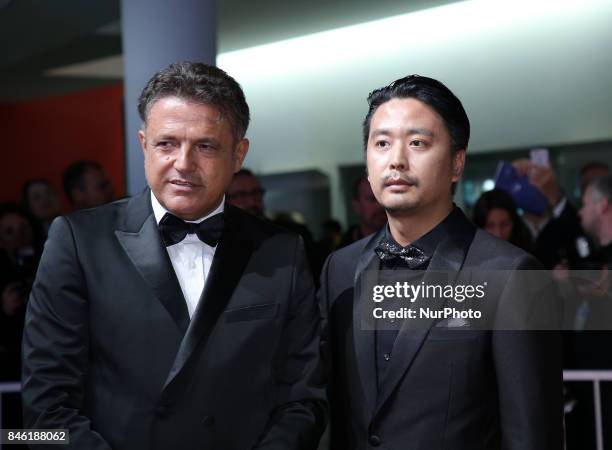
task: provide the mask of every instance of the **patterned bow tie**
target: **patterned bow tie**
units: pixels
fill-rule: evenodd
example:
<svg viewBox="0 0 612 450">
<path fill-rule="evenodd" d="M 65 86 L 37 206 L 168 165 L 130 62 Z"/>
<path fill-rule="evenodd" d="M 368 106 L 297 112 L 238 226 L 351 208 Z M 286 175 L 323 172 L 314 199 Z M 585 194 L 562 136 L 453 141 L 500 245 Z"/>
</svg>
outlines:
<svg viewBox="0 0 612 450">
<path fill-rule="evenodd" d="M 411 270 L 419 267 L 429 260 L 429 257 L 418 247 L 411 245 L 403 247 L 388 239 L 384 239 L 375 249 L 376 253 L 382 261 L 391 261 L 397 258 L 401 259 Z"/>
<path fill-rule="evenodd" d="M 159 223 L 159 229 L 164 243 L 166 247 L 173 245 L 180 242 L 185 238 L 187 234 L 196 234 L 201 241 L 212 247 L 216 246 L 221 236 L 224 224 L 224 220 L 223 213 L 217 214 L 199 223 L 194 223 L 186 222 L 170 213 L 166 213 Z"/>
</svg>

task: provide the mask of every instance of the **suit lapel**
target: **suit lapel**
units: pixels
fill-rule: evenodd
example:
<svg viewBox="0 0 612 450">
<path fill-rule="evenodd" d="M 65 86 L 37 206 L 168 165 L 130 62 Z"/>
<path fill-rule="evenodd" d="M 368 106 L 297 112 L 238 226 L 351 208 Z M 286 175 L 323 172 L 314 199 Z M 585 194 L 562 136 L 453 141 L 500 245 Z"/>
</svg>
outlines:
<svg viewBox="0 0 612 450">
<path fill-rule="evenodd" d="M 414 322 L 408 320 L 404 321 L 393 346 L 392 358 L 385 373 L 376 404 L 376 412 L 386 402 L 399 383 L 410 366 L 428 334 L 436 319 L 426 319 L 418 322 L 418 328 L 414 328 Z M 451 277 L 446 282 L 453 284 L 465 260 L 466 255 L 475 233 L 475 228 L 460 211 L 456 212 L 460 214 L 460 219 L 453 225 L 452 234 L 447 234 L 444 240 L 439 243 L 429 264 L 423 280 L 426 285 L 436 282 L 435 272 L 451 273 Z M 444 308 L 445 299 L 438 299 L 434 302 L 429 300 L 430 309 L 439 309 Z"/>
<path fill-rule="evenodd" d="M 173 319 L 179 329 L 184 334 L 189 326 L 189 317 L 187 307 L 177 278 L 166 250 L 160 238 L 157 225 L 150 202 L 150 189 L 129 200 L 123 230 L 116 230 L 115 234 L 122 247 L 134 265 Z"/>
<path fill-rule="evenodd" d="M 374 250 L 384 233 L 384 229 L 373 235 L 362 251 L 355 271 L 354 280 L 353 318 L 352 323 L 355 355 L 361 384 L 368 409 L 368 419 L 373 415 L 377 391 L 376 380 L 375 355 L 375 330 L 362 326 L 362 316 L 366 303 L 367 299 L 363 298 L 361 290 L 362 278 L 366 270 L 379 270 L 379 259 Z"/>
<path fill-rule="evenodd" d="M 232 207 L 225 205 L 225 211 L 226 219 L 224 232 L 216 250 L 210 270 L 201 296 L 188 329 L 183 339 L 171 370 L 164 384 L 165 390 L 184 367 L 200 342 L 207 337 L 225 308 L 233 292 L 241 277 L 253 251 L 253 241 L 244 237 L 245 231 L 240 229 L 240 218 Z"/>
</svg>

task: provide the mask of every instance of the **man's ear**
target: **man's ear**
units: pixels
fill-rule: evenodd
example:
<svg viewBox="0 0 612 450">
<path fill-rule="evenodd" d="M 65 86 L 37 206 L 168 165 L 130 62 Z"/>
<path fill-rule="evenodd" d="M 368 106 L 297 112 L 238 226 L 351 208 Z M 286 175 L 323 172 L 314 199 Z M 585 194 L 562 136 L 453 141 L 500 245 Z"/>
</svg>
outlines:
<svg viewBox="0 0 612 450">
<path fill-rule="evenodd" d="M 146 136 L 144 131 L 145 130 L 141 128 L 138 132 L 138 136 L 141 146 L 143 153 L 147 154 L 146 153 Z"/>
<path fill-rule="evenodd" d="M 249 146 L 249 140 L 243 137 L 238 143 L 234 151 L 234 173 L 238 172 L 241 168 L 244 160 L 248 152 Z"/>
<path fill-rule="evenodd" d="M 465 149 L 458 149 L 453 156 L 452 167 L 452 177 L 451 182 L 458 182 L 463 172 L 465 165 L 466 152 Z"/>
</svg>

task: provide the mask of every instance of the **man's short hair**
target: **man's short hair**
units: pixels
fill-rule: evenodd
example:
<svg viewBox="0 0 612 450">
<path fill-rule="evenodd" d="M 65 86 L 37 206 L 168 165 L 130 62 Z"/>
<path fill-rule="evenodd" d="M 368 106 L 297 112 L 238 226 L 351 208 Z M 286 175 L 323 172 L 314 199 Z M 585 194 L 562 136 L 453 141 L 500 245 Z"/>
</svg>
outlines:
<svg viewBox="0 0 612 450">
<path fill-rule="evenodd" d="M 75 189 L 83 190 L 85 188 L 84 181 L 84 175 L 89 170 L 94 170 L 103 171 L 102 166 L 97 162 L 85 160 L 81 160 L 70 165 L 63 174 L 63 187 L 66 196 L 71 203 L 75 203 L 71 192 Z"/>
<path fill-rule="evenodd" d="M 234 174 L 234 178 L 242 176 L 251 176 L 257 178 L 251 170 L 247 168 L 241 168 L 239 171 Z"/>
<path fill-rule="evenodd" d="M 594 169 L 600 169 L 608 171 L 610 170 L 610 166 L 606 163 L 598 161 L 591 161 L 593 162 L 586 163 L 580 170 L 580 176 L 582 176 L 589 171 L 593 170 Z"/>
<path fill-rule="evenodd" d="M 612 203 L 612 174 L 599 177 L 592 180 L 588 186 L 596 193 L 602 198 L 605 198 L 608 202 Z"/>
<path fill-rule="evenodd" d="M 363 123 L 363 135 L 364 149 L 366 149 L 370 130 L 371 119 L 379 106 L 395 98 L 413 98 L 424 103 L 436 111 L 442 118 L 451 139 L 451 150 L 453 154 L 460 150 L 467 150 L 470 133 L 470 124 L 466 113 L 459 99 L 442 83 L 434 79 L 417 75 L 411 75 L 397 80 L 386 86 L 372 91 L 368 97 L 369 109 Z"/>
<path fill-rule="evenodd" d="M 145 124 L 152 105 L 158 100 L 165 97 L 174 96 L 190 101 L 214 106 L 225 116 L 229 118 L 236 140 L 242 139 L 245 135 L 250 119 L 249 107 L 246 102 L 244 94 L 240 86 L 234 79 L 221 69 L 203 63 L 189 62 L 179 62 L 170 65 L 156 73 L 148 82 L 141 94 L 138 101 L 138 111 L 141 119 Z"/>
</svg>

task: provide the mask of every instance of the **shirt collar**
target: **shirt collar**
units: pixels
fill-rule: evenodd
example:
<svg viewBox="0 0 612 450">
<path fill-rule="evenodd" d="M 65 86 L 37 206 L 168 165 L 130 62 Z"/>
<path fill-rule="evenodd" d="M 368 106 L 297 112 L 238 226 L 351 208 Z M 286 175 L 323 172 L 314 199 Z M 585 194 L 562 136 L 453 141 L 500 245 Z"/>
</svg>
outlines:
<svg viewBox="0 0 612 450">
<path fill-rule="evenodd" d="M 439 223 L 432 229 L 410 244 L 422 250 L 427 256 L 432 257 L 438 245 L 455 227 L 455 225 L 461 216 L 461 212 L 458 207 L 454 206 L 451 212 Z M 400 247 L 403 247 L 394 240 L 390 231 L 388 222 L 385 228 L 385 237 L 393 242 Z"/>
<path fill-rule="evenodd" d="M 155 196 L 151 189 L 151 202 L 153 210 L 157 224 L 159 223 L 165 214 L 170 212 L 164 208 Z M 225 196 L 223 196 L 222 200 L 215 210 L 214 210 L 209 214 L 196 220 L 185 222 L 197 223 L 201 222 L 208 218 L 220 213 L 224 211 Z"/>
</svg>

